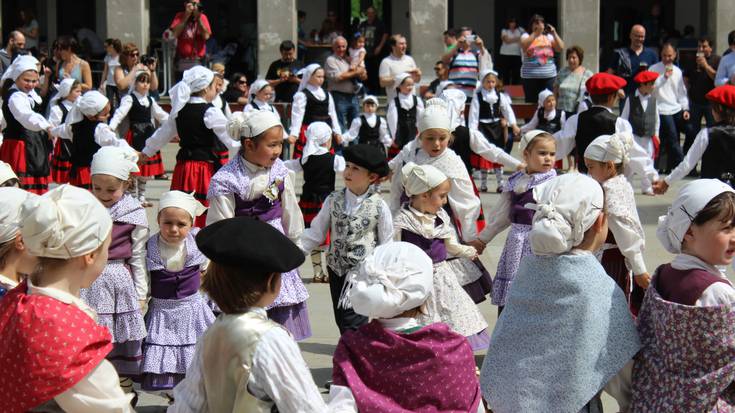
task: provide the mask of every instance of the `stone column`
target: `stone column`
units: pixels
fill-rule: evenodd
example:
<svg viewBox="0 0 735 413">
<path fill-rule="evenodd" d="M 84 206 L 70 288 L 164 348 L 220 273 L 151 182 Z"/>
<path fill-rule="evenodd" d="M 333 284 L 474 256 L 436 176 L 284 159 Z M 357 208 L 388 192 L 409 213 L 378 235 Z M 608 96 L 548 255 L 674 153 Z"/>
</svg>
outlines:
<svg viewBox="0 0 735 413">
<path fill-rule="evenodd" d="M 98 29 L 98 33 L 106 33 L 106 37 L 119 38 L 123 44 L 131 42 L 137 45 L 140 49 L 142 54 L 146 52 L 150 42 L 150 15 L 149 0 L 106 0 L 105 5 L 106 30 Z M 160 36 L 162 33 L 159 33 L 154 36 Z"/>
<path fill-rule="evenodd" d="M 257 7 L 258 51 L 258 72 L 261 77 L 264 77 L 271 62 L 280 58 L 279 46 L 282 41 L 287 40 L 291 40 L 296 44 L 298 39 L 297 36 L 297 15 L 296 0 L 257 0 Z"/>
<path fill-rule="evenodd" d="M 558 31 L 567 48 L 576 45 L 581 46 L 584 51 L 584 59 L 583 66 L 595 73 L 599 70 L 599 51 L 600 37 L 599 32 L 600 10 L 600 0 L 558 0 L 559 22 Z M 559 60 L 565 65 L 564 53 Z"/>
<path fill-rule="evenodd" d="M 434 79 L 433 65 L 435 61 L 439 59 L 443 53 L 444 48 L 442 34 L 447 29 L 448 9 L 448 0 L 409 0 L 411 42 L 409 46 L 411 55 L 422 72 L 421 84 L 426 84 Z M 401 31 L 395 28 L 394 31 Z"/>
<path fill-rule="evenodd" d="M 708 24 L 708 35 L 712 37 L 714 43 L 713 47 L 714 53 L 721 54 L 728 48 L 727 36 L 730 31 L 735 30 L 735 26 L 733 23 L 735 20 L 735 7 L 732 0 L 708 0 L 708 14 L 707 18 Z"/>
</svg>

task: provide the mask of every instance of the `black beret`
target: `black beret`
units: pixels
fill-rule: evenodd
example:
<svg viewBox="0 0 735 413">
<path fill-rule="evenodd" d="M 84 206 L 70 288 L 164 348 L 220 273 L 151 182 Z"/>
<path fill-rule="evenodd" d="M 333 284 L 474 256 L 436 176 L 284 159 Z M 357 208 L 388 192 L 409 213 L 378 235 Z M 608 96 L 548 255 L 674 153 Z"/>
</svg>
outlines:
<svg viewBox="0 0 735 413">
<path fill-rule="evenodd" d="M 196 235 L 196 242 L 200 251 L 211 260 L 219 264 L 238 267 L 260 273 L 283 273 L 299 267 L 305 260 L 304 253 L 286 236 L 269 224 L 250 217 L 237 217 L 219 221 L 204 228 Z"/>
<path fill-rule="evenodd" d="M 368 144 L 358 144 L 349 146 L 343 150 L 343 155 L 346 161 L 367 169 L 369 172 L 378 174 L 381 177 L 387 176 L 389 172 L 389 166 L 385 154 L 377 146 Z"/>
</svg>

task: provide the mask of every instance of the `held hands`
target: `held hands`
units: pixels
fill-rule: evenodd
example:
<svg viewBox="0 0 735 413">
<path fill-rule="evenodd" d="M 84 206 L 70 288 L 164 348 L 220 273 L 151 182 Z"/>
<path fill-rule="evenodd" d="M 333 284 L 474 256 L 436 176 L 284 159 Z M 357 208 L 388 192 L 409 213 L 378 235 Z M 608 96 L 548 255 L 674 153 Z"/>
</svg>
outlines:
<svg viewBox="0 0 735 413">
<path fill-rule="evenodd" d="M 525 162 L 521 162 L 516 168 L 516 171 L 523 171 L 527 168 L 527 164 Z"/>
<path fill-rule="evenodd" d="M 642 273 L 644 274 L 639 274 L 634 276 L 634 280 L 636 284 L 640 287 L 644 289 L 646 289 L 649 287 L 651 279 L 651 275 L 648 273 Z"/>
<path fill-rule="evenodd" d="M 291 134 L 288 138 L 289 145 L 290 144 L 295 144 L 297 140 L 297 137 L 292 135 Z"/>
<path fill-rule="evenodd" d="M 682 115 L 683 119 L 683 120 L 688 121 L 690 118 L 690 112 L 687 110 L 685 110 Z"/>
<path fill-rule="evenodd" d="M 512 129 L 513 135 L 517 135 L 516 136 L 520 135 L 521 131 L 519 127 L 515 124 L 514 123 L 511 127 Z"/>
<path fill-rule="evenodd" d="M 663 180 L 658 180 L 653 183 L 653 189 L 655 194 L 660 195 L 665 194 L 669 187 L 669 185 Z"/>
<path fill-rule="evenodd" d="M 467 244 L 473 247 L 477 250 L 477 256 L 482 255 L 483 252 L 486 247 L 486 244 L 482 241 L 478 239 L 474 239 L 476 240 L 469 241 Z"/>
</svg>

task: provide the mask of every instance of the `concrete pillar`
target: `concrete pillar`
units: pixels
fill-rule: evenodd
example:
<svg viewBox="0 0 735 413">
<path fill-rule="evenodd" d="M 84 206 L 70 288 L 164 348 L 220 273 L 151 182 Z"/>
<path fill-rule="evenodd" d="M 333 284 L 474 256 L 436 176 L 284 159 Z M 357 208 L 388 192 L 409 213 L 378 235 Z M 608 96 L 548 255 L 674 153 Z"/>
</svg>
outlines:
<svg viewBox="0 0 735 413">
<path fill-rule="evenodd" d="M 558 31 L 567 48 L 576 45 L 581 46 L 584 51 L 584 59 L 583 66 L 595 73 L 599 70 L 599 46 L 600 42 L 599 33 L 600 9 L 600 0 L 558 0 L 558 18 L 559 24 Z M 563 66 L 566 64 L 563 54 L 560 60 Z"/>
<path fill-rule="evenodd" d="M 447 29 L 448 9 L 448 0 L 409 0 L 411 42 L 409 46 L 411 54 L 422 73 L 422 84 L 429 83 L 434 77 L 433 66 L 435 61 L 440 58 L 444 50 L 444 45 L 442 39 L 442 33 Z M 394 32 L 400 31 L 394 27 Z"/>
<path fill-rule="evenodd" d="M 716 54 L 722 54 L 728 47 L 727 37 L 729 32 L 735 29 L 735 9 L 732 0 L 708 0 L 708 35 L 712 37 L 714 44 L 713 48 Z"/>
<path fill-rule="evenodd" d="M 149 0 L 107 0 L 105 3 L 106 26 L 105 37 L 119 38 L 123 44 L 130 42 L 134 43 L 141 49 L 141 53 L 145 52 L 150 42 L 150 13 Z M 160 36 L 162 33 L 156 33 L 155 36 Z"/>
<path fill-rule="evenodd" d="M 258 52 L 258 72 L 261 77 L 264 77 L 271 62 L 280 58 L 279 46 L 282 41 L 287 40 L 291 40 L 297 43 L 297 15 L 296 0 L 257 0 L 257 7 Z"/>
</svg>

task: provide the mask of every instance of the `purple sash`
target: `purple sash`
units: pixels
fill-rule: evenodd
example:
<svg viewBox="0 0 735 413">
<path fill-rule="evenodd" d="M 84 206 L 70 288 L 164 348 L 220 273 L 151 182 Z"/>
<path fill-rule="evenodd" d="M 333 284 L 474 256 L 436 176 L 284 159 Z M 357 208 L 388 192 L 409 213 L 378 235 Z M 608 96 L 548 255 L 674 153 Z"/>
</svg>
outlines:
<svg viewBox="0 0 735 413">
<path fill-rule="evenodd" d="M 137 225 L 114 222 L 112 228 L 111 243 L 108 250 L 108 260 L 124 260 L 132 257 L 132 232 Z"/>
<path fill-rule="evenodd" d="M 528 203 L 535 203 L 533 196 L 533 190 L 530 189 L 520 194 L 511 191 L 511 199 L 510 222 L 517 224 L 531 225 L 533 217 L 535 211 L 524 207 Z"/>
<path fill-rule="evenodd" d="M 272 201 L 264 195 L 249 201 L 242 200 L 239 196 L 235 196 L 235 216 L 250 216 L 258 219 L 264 222 L 268 222 L 281 217 L 283 212 L 281 204 L 280 195 L 284 189 L 284 181 L 281 181 L 278 187 L 279 195 L 278 199 Z"/>
<path fill-rule="evenodd" d="M 186 267 L 180 271 L 175 272 L 163 269 L 151 271 L 151 293 L 154 298 L 165 299 L 181 299 L 190 296 L 198 291 L 200 284 L 200 266 L 194 266 Z"/>
<path fill-rule="evenodd" d="M 446 260 L 447 258 L 447 250 L 443 239 L 428 239 L 405 229 L 403 229 L 401 233 L 401 240 L 407 242 L 414 244 L 420 248 L 431 258 L 433 263 L 436 264 Z"/>
</svg>

